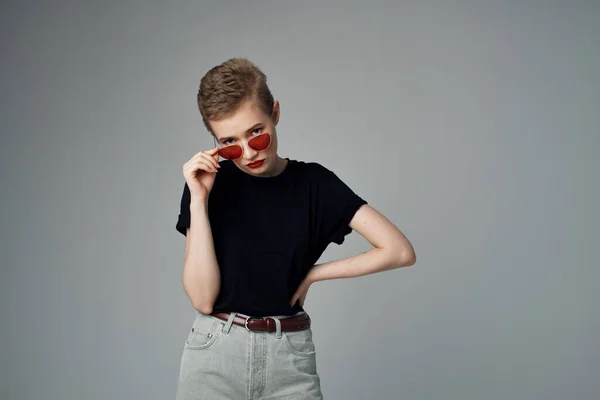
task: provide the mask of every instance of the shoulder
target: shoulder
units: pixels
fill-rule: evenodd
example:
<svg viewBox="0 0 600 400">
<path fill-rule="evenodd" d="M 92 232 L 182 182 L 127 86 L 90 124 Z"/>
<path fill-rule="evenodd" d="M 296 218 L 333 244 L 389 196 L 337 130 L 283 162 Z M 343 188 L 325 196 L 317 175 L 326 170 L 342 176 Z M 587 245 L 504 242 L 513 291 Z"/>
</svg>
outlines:
<svg viewBox="0 0 600 400">
<path fill-rule="evenodd" d="M 334 173 L 329 169 L 320 163 L 312 161 L 289 160 L 291 161 L 296 169 L 302 173 L 307 175 L 312 178 L 325 178 Z"/>
<path fill-rule="evenodd" d="M 295 161 L 298 173 L 297 176 L 300 176 L 302 180 L 308 181 L 309 185 L 318 187 L 325 192 L 338 190 L 336 189 L 341 186 L 345 185 L 338 175 L 331 169 L 322 163 L 311 161 Z"/>
</svg>

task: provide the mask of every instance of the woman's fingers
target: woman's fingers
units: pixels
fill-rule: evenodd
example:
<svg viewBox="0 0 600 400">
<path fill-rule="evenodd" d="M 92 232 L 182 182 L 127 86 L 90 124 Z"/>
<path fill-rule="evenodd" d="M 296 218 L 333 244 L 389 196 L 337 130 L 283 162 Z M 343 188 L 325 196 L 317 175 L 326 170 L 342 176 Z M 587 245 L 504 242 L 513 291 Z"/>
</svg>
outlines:
<svg viewBox="0 0 600 400">
<path fill-rule="evenodd" d="M 211 163 L 205 159 L 203 158 L 199 159 L 196 163 L 196 169 L 200 169 L 207 172 L 217 172 L 217 168 Z"/>
<path fill-rule="evenodd" d="M 202 153 L 201 156 L 202 157 L 212 164 L 216 168 L 220 168 L 220 166 L 218 162 L 218 158 L 215 160 L 214 156 L 207 153 Z M 218 153 L 217 156 L 218 157 Z"/>
<path fill-rule="evenodd" d="M 212 155 L 216 154 L 219 148 L 217 147 L 214 148 L 206 151 L 204 152 L 207 154 Z"/>
<path fill-rule="evenodd" d="M 202 157 L 195 157 L 190 160 L 184 165 L 184 172 L 192 173 L 199 169 L 208 172 L 216 172 L 216 168 L 215 168 L 214 164 L 207 159 Z"/>
<path fill-rule="evenodd" d="M 213 150 L 203 151 L 199 152 L 193 156 L 190 160 L 190 162 L 195 162 L 199 160 L 199 159 L 203 159 L 207 162 L 211 164 L 216 168 L 220 168 L 219 164 L 218 163 L 218 154 L 215 152 L 219 149 L 211 149 Z M 216 161 L 214 155 L 210 155 L 214 151 L 215 155 L 216 154 L 217 158 Z"/>
<path fill-rule="evenodd" d="M 218 153 L 219 147 L 217 147 L 215 148 L 210 150 L 205 153 L 209 154 L 217 163 L 218 165 L 219 157 L 220 157 Z"/>
<path fill-rule="evenodd" d="M 201 151 L 197 153 L 190 159 L 185 163 L 183 167 L 184 171 L 191 170 L 190 172 L 194 172 L 195 170 L 200 169 L 207 172 L 216 172 L 220 167 L 218 162 L 219 156 L 217 152 L 218 151 L 218 147 L 205 151 Z"/>
</svg>

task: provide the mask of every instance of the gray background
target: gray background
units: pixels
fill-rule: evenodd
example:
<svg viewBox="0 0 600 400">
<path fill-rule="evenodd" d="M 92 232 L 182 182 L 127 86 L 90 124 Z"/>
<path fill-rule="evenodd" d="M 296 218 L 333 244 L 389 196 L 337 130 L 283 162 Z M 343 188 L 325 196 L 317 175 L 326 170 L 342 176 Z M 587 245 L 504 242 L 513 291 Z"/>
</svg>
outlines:
<svg viewBox="0 0 600 400">
<path fill-rule="evenodd" d="M 600 332 L 597 248 L 599 217 L 600 83 L 600 6 L 593 1 L 439 1 L 356 4 L 344 2 L 145 2 L 3 1 L 0 20 L 1 74 L 1 341 L 0 399 L 174 399 L 181 351 L 194 314 L 180 284 L 185 240 L 174 228 L 184 181 L 180 168 L 194 153 L 213 146 L 194 103 L 199 80 L 208 69 L 233 56 L 249 57 L 266 72 L 272 92 L 281 101 L 280 156 L 323 163 L 395 223 L 413 243 L 418 258 L 416 266 L 354 279 L 319 282 L 309 290 L 306 307 L 313 318 L 319 370 L 326 399 L 600 399 Z M 331 246 L 321 260 L 354 255 L 371 247 L 355 232 L 343 246 Z"/>
</svg>

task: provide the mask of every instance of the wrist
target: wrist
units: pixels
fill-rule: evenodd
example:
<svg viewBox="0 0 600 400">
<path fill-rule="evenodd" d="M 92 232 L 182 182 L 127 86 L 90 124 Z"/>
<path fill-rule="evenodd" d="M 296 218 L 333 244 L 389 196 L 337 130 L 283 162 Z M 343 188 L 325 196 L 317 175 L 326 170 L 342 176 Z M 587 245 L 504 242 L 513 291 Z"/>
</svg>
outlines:
<svg viewBox="0 0 600 400">
<path fill-rule="evenodd" d="M 207 209 L 208 207 L 208 203 L 207 199 L 197 198 L 192 198 L 190 201 L 190 209 Z"/>
<path fill-rule="evenodd" d="M 318 275 L 320 265 L 315 265 L 308 273 L 305 279 L 307 283 L 311 285 L 321 280 L 319 277 L 319 273 Z"/>
</svg>

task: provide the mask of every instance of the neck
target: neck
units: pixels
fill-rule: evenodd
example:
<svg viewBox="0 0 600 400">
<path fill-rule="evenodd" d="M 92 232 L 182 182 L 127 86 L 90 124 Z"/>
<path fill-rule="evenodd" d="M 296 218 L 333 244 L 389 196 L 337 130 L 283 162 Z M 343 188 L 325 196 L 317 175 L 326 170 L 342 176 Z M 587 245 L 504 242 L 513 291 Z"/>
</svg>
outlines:
<svg viewBox="0 0 600 400">
<path fill-rule="evenodd" d="M 285 159 L 278 156 L 273 171 L 268 175 L 272 176 L 270 177 L 278 175 L 283 172 L 283 171 L 286 167 L 288 162 L 289 161 Z"/>
</svg>

